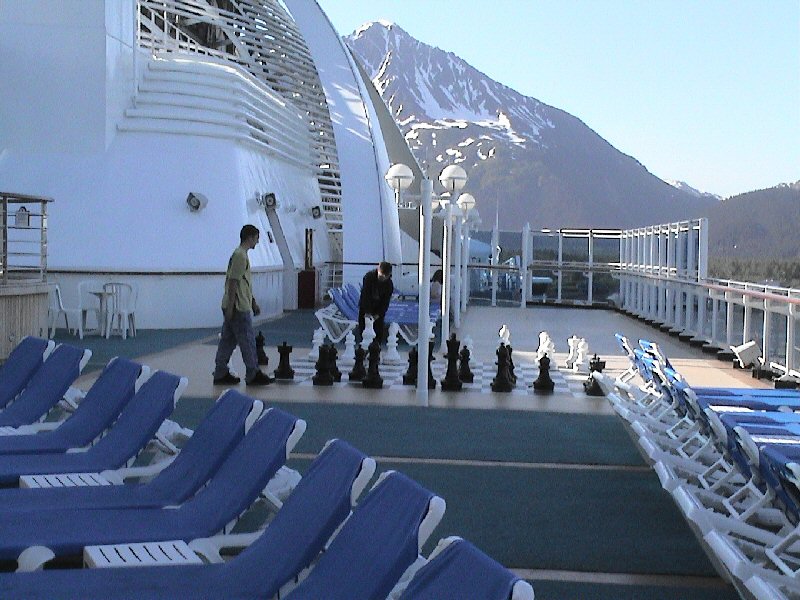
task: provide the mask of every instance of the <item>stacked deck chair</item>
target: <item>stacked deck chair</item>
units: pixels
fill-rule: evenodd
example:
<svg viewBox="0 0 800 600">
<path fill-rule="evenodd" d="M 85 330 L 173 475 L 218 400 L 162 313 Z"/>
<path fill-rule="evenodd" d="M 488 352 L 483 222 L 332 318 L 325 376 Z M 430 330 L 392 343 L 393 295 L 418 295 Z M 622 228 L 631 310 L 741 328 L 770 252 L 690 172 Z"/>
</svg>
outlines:
<svg viewBox="0 0 800 600">
<path fill-rule="evenodd" d="M 12 351 L 0 369 L 0 410 L 6 406 L 15 399 L 24 388 L 35 372 L 42 366 L 43 362 L 56 346 L 54 342 L 35 337 L 29 336 L 22 340 Z"/>
<path fill-rule="evenodd" d="M 625 409 L 616 411 L 626 418 L 638 438 L 639 445 L 651 461 L 664 489 L 669 492 L 686 518 L 744 595 L 774 599 L 800 597 L 800 473 L 800 417 L 800 394 L 796 391 L 714 387 L 694 388 L 657 352 L 634 350 L 632 360 L 645 384 L 635 394 L 618 385 L 609 394 L 612 403 Z"/>
<path fill-rule="evenodd" d="M 305 422 L 278 409 L 272 408 L 256 423 L 207 484 L 190 499 L 176 507 L 106 509 L 90 510 L 65 508 L 61 511 L 17 511 L 0 514 L 0 531 L 5 532 L 0 542 L 0 560 L 15 560 L 27 548 L 37 546 L 46 548 L 56 557 L 79 556 L 86 545 L 173 540 L 188 540 L 210 536 L 222 531 L 253 503 L 270 480 L 285 462 L 289 452 L 305 430 Z"/>
<path fill-rule="evenodd" d="M 172 411 L 174 406 L 187 384 L 187 380 L 163 371 L 157 371 L 145 382 L 124 408 L 114 424 L 103 437 L 92 446 L 81 451 L 61 453 L 33 453 L 0 455 L 0 487 L 16 487 L 21 476 L 28 475 L 91 472 L 129 466 L 137 454 L 150 439 L 154 437 L 160 425 Z"/>
<path fill-rule="evenodd" d="M 315 559 L 333 534 L 350 513 L 351 508 L 375 471 L 375 462 L 341 440 L 328 443 L 264 531 L 237 557 L 226 563 L 218 559 L 219 544 L 226 547 L 233 536 L 197 540 L 191 546 L 205 548 L 207 555 L 217 554 L 216 564 L 161 566 L 138 566 L 129 568 L 48 570 L 28 573 L 0 574 L 0 596 L 25 598 L 30 600 L 52 598 L 55 589 L 62 600 L 79 599 L 83 600 L 117 598 L 141 600 L 254 599 L 273 597 Z M 214 551 L 208 552 L 209 545 Z"/>
<path fill-rule="evenodd" d="M 62 422 L 50 421 L 30 426 L 24 426 L 11 430 L 7 428 L 0 432 L 0 454 L 49 453 L 61 453 L 90 444 L 104 432 L 116 419 L 122 410 L 149 375 L 150 369 L 139 364 L 122 358 L 114 358 L 109 362 L 73 414 Z M 56 428 L 47 432 L 44 427 L 51 426 Z"/>
<path fill-rule="evenodd" d="M 428 561 L 414 576 L 412 580 L 400 596 L 401 600 L 459 600 L 469 598 L 479 598 L 483 600 L 534 600 L 533 588 L 526 582 L 515 575 L 467 541 L 457 536 L 442 539 L 432 553 Z"/>
<path fill-rule="evenodd" d="M 91 351 L 83 350 L 67 344 L 60 344 L 39 367 L 13 402 L 0 412 L 0 427 L 17 427 L 33 423 L 43 418 L 62 399 L 87 363 L 91 355 Z"/>
<path fill-rule="evenodd" d="M 40 476 L 31 478 L 31 488 L 14 488 L 0 489 L 0 512 L 35 510 L 56 510 L 84 508 L 136 508 L 161 507 L 180 504 L 197 492 L 217 470 L 219 466 L 242 440 L 253 423 L 263 413 L 263 403 L 229 389 L 221 395 L 175 458 L 151 465 L 125 468 L 93 474 Z M 156 475 L 147 483 L 122 485 L 126 480 Z M 56 486 L 67 480 L 66 486 L 34 488 L 39 482 L 48 486 L 53 479 Z"/>
<path fill-rule="evenodd" d="M 365 598 L 386 598 L 409 567 L 417 560 L 420 549 L 441 519 L 445 509 L 445 501 L 400 473 L 391 471 L 383 474 L 371 491 L 359 505 L 304 580 L 286 596 L 287 600 L 309 599 L 346 600 Z"/>
</svg>

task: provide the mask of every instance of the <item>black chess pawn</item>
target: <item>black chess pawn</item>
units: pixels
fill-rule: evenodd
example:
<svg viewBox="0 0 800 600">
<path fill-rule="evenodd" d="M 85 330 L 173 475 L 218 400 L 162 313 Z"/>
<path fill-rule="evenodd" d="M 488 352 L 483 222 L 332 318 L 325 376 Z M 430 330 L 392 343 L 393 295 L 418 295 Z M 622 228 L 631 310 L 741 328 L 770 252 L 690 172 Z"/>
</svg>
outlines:
<svg viewBox="0 0 800 600">
<path fill-rule="evenodd" d="M 539 374 L 537 379 L 533 383 L 534 392 L 546 393 L 554 390 L 555 385 L 551 378 L 549 371 L 550 369 L 550 360 L 546 354 L 539 360 Z"/>
<path fill-rule="evenodd" d="M 337 365 L 338 352 L 336 348 L 333 344 L 330 344 L 328 351 L 329 370 L 334 381 L 335 382 L 341 382 L 342 374 Z"/>
<path fill-rule="evenodd" d="M 441 389 L 444 391 L 460 391 L 463 384 L 459 377 L 458 366 L 458 352 L 460 343 L 454 332 L 447 341 L 447 353 L 445 356 L 447 363 L 445 377 L 441 382 Z"/>
<path fill-rule="evenodd" d="M 513 384 L 510 378 L 508 356 L 508 351 L 506 345 L 501 343 L 496 352 L 497 358 L 497 373 L 491 384 L 492 391 L 497 392 L 511 392 L 513 388 Z"/>
<path fill-rule="evenodd" d="M 506 345 L 508 353 L 509 373 L 509 378 L 514 385 L 516 385 L 517 379 L 515 372 L 515 366 L 513 360 L 513 349 L 510 345 Z"/>
<path fill-rule="evenodd" d="M 474 383 L 474 375 L 471 370 L 469 365 L 470 357 L 470 352 L 466 345 L 464 345 L 460 353 L 459 378 L 463 383 Z"/>
<path fill-rule="evenodd" d="M 285 341 L 277 347 L 279 355 L 279 364 L 274 373 L 274 377 L 279 380 L 294 380 L 294 369 L 290 366 L 290 362 L 289 358 L 293 348 L 287 345 Z"/>
<path fill-rule="evenodd" d="M 436 381 L 433 375 L 432 368 L 432 363 L 434 356 L 434 341 L 429 342 L 428 363 L 428 389 L 436 389 Z"/>
<path fill-rule="evenodd" d="M 588 379 L 583 383 L 583 387 L 586 394 L 590 396 L 604 396 L 603 391 L 596 379 L 594 377 L 594 372 L 601 373 L 605 366 L 605 362 L 600 359 L 596 353 L 589 362 L 589 367 L 590 371 Z"/>
<path fill-rule="evenodd" d="M 329 368 L 329 350 L 327 345 L 322 345 L 319 349 L 319 354 L 317 362 L 315 363 L 316 373 L 312 378 L 313 386 L 332 386 L 334 382 L 332 375 Z"/>
<path fill-rule="evenodd" d="M 403 385 L 416 385 L 417 381 L 418 359 L 418 352 L 416 346 L 414 346 L 409 350 L 408 357 L 408 368 L 406 372 L 403 376 Z"/>
<path fill-rule="evenodd" d="M 381 346 L 377 338 L 368 346 L 368 365 L 366 377 L 362 381 L 362 386 L 371 389 L 381 389 L 383 386 L 383 380 L 380 375 L 379 369 Z"/>
<path fill-rule="evenodd" d="M 354 364 L 352 369 L 348 376 L 349 381 L 354 382 L 360 382 L 365 378 L 367 374 L 364 364 L 366 356 L 366 352 L 359 344 L 355 346 L 354 355 Z"/>
<path fill-rule="evenodd" d="M 268 365 L 268 358 L 265 352 L 265 338 L 259 329 L 258 335 L 256 337 L 256 347 L 257 361 L 258 365 Z"/>
</svg>

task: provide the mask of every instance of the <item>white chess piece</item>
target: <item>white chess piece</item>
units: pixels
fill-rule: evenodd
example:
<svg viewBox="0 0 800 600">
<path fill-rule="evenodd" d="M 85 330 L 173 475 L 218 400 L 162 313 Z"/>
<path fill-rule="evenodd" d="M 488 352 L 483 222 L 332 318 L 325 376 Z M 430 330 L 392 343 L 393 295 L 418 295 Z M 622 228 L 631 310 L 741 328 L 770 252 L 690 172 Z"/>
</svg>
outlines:
<svg viewBox="0 0 800 600">
<path fill-rule="evenodd" d="M 472 355 L 474 348 L 474 344 L 473 339 L 469 336 L 465 336 L 463 340 L 463 344 L 462 345 L 466 347 L 469 351 L 471 355 Z"/>
<path fill-rule="evenodd" d="M 568 338 L 569 355 L 566 360 L 565 364 L 566 368 L 571 369 L 574 363 L 577 356 L 577 348 L 579 340 L 581 339 L 574 335 Z"/>
<path fill-rule="evenodd" d="M 549 333 L 545 331 L 539 332 L 539 345 L 537 351 L 537 362 L 541 360 L 545 355 L 551 352 L 550 348 L 552 344 Z"/>
<path fill-rule="evenodd" d="M 364 331 L 362 333 L 362 346 L 365 350 L 368 349 L 371 344 L 376 337 L 376 333 L 374 329 L 374 318 L 369 315 L 365 315 L 364 319 L 365 323 Z"/>
<path fill-rule="evenodd" d="M 381 356 L 381 362 L 385 364 L 400 364 L 404 362 L 398 351 L 398 336 L 400 328 L 397 323 L 392 322 L 389 327 L 388 332 L 387 351 Z"/>
<path fill-rule="evenodd" d="M 355 358 L 354 354 L 355 350 L 355 336 L 351 330 L 345 335 L 345 346 L 343 356 L 339 362 L 344 366 L 352 366 L 355 362 Z"/>
<path fill-rule="evenodd" d="M 510 345 L 510 335 L 511 337 L 510 329 L 507 324 L 503 324 L 500 328 L 498 332 L 499 338 L 499 343 L 502 343 L 506 345 Z"/>
<path fill-rule="evenodd" d="M 585 338 L 581 338 L 577 345 L 577 355 L 572 368 L 574 372 L 582 374 L 589 374 L 588 362 L 589 346 Z"/>
<path fill-rule="evenodd" d="M 308 356 L 308 359 L 314 361 L 318 360 L 319 356 L 319 351 L 320 347 L 324 344 L 326 335 L 323 328 L 319 328 L 314 331 L 312 342 L 312 348 Z"/>
</svg>

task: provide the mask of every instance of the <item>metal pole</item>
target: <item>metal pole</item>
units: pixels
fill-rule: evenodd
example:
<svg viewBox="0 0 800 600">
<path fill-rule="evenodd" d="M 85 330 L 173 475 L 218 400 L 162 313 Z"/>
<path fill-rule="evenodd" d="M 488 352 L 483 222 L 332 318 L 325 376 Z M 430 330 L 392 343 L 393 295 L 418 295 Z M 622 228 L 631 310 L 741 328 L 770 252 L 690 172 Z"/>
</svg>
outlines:
<svg viewBox="0 0 800 600">
<path fill-rule="evenodd" d="M 428 368 L 429 346 L 430 318 L 429 308 L 430 302 L 430 254 L 432 221 L 431 214 L 431 201 L 433 185 L 430 179 L 425 178 L 421 184 L 420 219 L 420 241 L 418 279 L 419 300 L 417 349 L 418 357 L 416 397 L 418 405 L 428 407 Z"/>
<path fill-rule="evenodd" d="M 453 244 L 453 253 L 454 265 L 453 269 L 454 283 L 452 298 L 449 304 L 454 312 L 454 326 L 457 331 L 460 327 L 461 303 L 462 271 L 462 212 L 459 208 L 455 215 L 455 222 Z"/>
<path fill-rule="evenodd" d="M 442 256 L 443 277 L 442 296 L 442 322 L 441 337 L 443 345 L 449 337 L 450 296 L 451 277 L 450 270 L 451 249 L 452 227 L 451 221 L 452 217 L 452 209 L 454 198 L 452 193 L 451 197 L 445 208 Z"/>
<path fill-rule="evenodd" d="M 522 230 L 522 260 L 520 276 L 521 276 L 521 293 L 520 304 L 521 308 L 527 307 L 528 292 L 530 288 L 529 277 L 530 273 L 529 269 L 530 257 L 530 235 L 531 231 L 530 224 L 526 222 Z"/>
<path fill-rule="evenodd" d="M 464 226 L 464 239 L 462 242 L 462 282 L 460 303 L 462 312 L 466 312 L 469 296 L 469 273 L 468 268 L 469 260 L 470 232 L 469 221 L 465 219 Z"/>
</svg>

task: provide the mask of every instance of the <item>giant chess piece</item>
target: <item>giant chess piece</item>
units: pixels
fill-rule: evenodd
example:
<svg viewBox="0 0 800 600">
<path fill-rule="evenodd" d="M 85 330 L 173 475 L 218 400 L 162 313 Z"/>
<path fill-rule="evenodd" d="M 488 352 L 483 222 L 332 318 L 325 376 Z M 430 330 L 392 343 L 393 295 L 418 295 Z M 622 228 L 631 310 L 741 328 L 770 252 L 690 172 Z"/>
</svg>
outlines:
<svg viewBox="0 0 800 600">
<path fill-rule="evenodd" d="M 293 380 L 295 372 L 290 365 L 290 360 L 289 358 L 292 351 L 292 346 L 288 346 L 285 341 L 277 347 L 279 355 L 279 363 L 278 367 L 274 372 L 275 379 L 282 380 Z"/>
<path fill-rule="evenodd" d="M 543 330 L 539 335 L 539 345 L 536 357 L 539 360 L 546 355 L 550 357 L 554 356 L 555 350 L 555 346 L 549 333 Z"/>
<path fill-rule="evenodd" d="M 553 392 L 554 388 L 554 383 L 550 376 L 549 369 L 550 371 L 550 360 L 546 354 L 539 361 L 539 374 L 537 379 L 533 383 L 534 391 L 542 393 Z"/>
<path fill-rule="evenodd" d="M 513 348 L 507 344 L 506 348 L 508 352 L 508 360 L 509 378 L 512 384 L 516 385 L 517 379 L 515 372 L 515 366 L 513 360 Z"/>
<path fill-rule="evenodd" d="M 503 324 L 500 328 L 498 332 L 499 339 L 499 343 L 507 346 L 510 342 L 511 333 L 509 328 L 507 324 Z"/>
<path fill-rule="evenodd" d="M 600 359 L 596 353 L 589 362 L 589 367 L 590 371 L 588 379 L 583 383 L 583 387 L 586 394 L 590 396 L 605 396 L 600 386 L 594 377 L 594 373 L 602 373 L 602 371 L 605 367 L 605 362 Z"/>
<path fill-rule="evenodd" d="M 342 374 L 337 365 L 338 352 L 335 346 L 331 343 L 328 347 L 328 365 L 329 371 L 335 383 L 341 382 Z"/>
<path fill-rule="evenodd" d="M 380 375 L 379 370 L 381 347 L 379 342 L 375 338 L 368 348 L 368 365 L 366 377 L 362 381 L 362 386 L 371 389 L 381 389 L 383 386 L 383 380 Z"/>
<path fill-rule="evenodd" d="M 307 359 L 315 361 L 319 358 L 319 353 L 320 347 L 324 344 L 325 338 L 325 332 L 323 328 L 317 328 L 314 332 L 312 339 L 312 348 Z"/>
<path fill-rule="evenodd" d="M 329 345 L 322 345 L 319 349 L 318 359 L 315 365 L 316 371 L 315 375 L 311 378 L 314 386 L 333 386 L 334 380 L 329 368 Z"/>
<path fill-rule="evenodd" d="M 463 385 L 459 377 L 458 364 L 460 342 L 457 338 L 454 332 L 446 342 L 447 348 L 447 352 L 445 356 L 447 363 L 445 377 L 440 383 L 442 391 L 460 391 Z"/>
<path fill-rule="evenodd" d="M 512 391 L 513 385 L 510 379 L 509 374 L 508 350 L 505 344 L 501 343 L 496 352 L 497 358 L 497 374 L 490 385 L 493 392 L 502 392 L 506 393 Z"/>
<path fill-rule="evenodd" d="M 389 326 L 388 331 L 387 347 L 386 352 L 382 359 L 382 364 L 400 364 L 403 362 L 401 356 L 398 351 L 398 337 L 400 329 L 399 325 L 393 321 Z"/>
<path fill-rule="evenodd" d="M 428 361 L 428 389 L 436 389 L 436 381 L 433 375 L 432 368 L 432 362 L 434 358 L 434 348 L 435 342 L 430 340 L 429 344 Z"/>
<path fill-rule="evenodd" d="M 470 368 L 469 362 L 470 360 L 470 350 L 466 343 L 465 343 L 460 353 L 459 374 L 459 379 L 464 383 L 474 383 L 474 376 Z"/>
<path fill-rule="evenodd" d="M 256 347 L 257 361 L 258 365 L 267 366 L 269 359 L 265 352 L 265 338 L 262 332 L 259 330 L 258 334 L 256 337 Z"/>
<path fill-rule="evenodd" d="M 376 338 L 376 333 L 374 327 L 374 318 L 369 315 L 365 315 L 364 321 L 365 323 L 364 329 L 362 332 L 362 341 L 361 339 L 362 346 L 366 347 L 368 350 L 372 343 Z"/>
<path fill-rule="evenodd" d="M 342 358 L 340 362 L 344 366 L 351 366 L 354 364 L 355 336 L 352 331 L 348 331 L 345 337 L 345 346 Z"/>
<path fill-rule="evenodd" d="M 414 346 L 409 350 L 408 357 L 408 368 L 402 379 L 404 385 L 416 385 L 418 377 L 417 378 L 418 360 L 418 352 L 416 346 Z"/>
<path fill-rule="evenodd" d="M 354 355 L 354 365 L 348 376 L 349 381 L 354 382 L 360 382 L 365 378 L 367 373 L 364 364 L 366 356 L 366 352 L 359 343 L 355 346 Z"/>
<path fill-rule="evenodd" d="M 574 363 L 577 356 L 577 348 L 580 338 L 574 335 L 567 339 L 569 349 L 569 353 L 567 358 L 565 362 L 565 368 L 572 369 Z"/>
<path fill-rule="evenodd" d="M 588 343 L 585 338 L 581 338 L 577 345 L 577 355 L 572 368 L 575 373 L 584 374 L 589 374 L 588 359 L 589 348 Z"/>
</svg>

